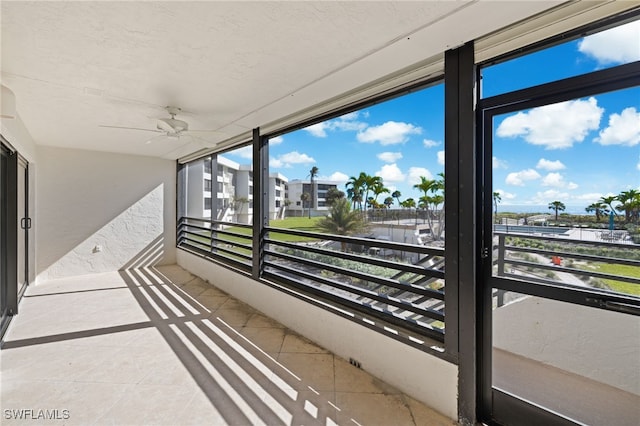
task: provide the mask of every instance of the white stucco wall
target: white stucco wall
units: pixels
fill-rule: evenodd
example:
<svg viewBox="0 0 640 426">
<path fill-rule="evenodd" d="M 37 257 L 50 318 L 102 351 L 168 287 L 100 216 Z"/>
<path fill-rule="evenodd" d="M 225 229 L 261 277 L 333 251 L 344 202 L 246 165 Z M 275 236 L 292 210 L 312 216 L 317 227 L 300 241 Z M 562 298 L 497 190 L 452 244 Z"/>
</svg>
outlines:
<svg viewBox="0 0 640 426">
<path fill-rule="evenodd" d="M 38 280 L 118 270 L 133 264 L 168 264 L 175 263 L 175 209 L 176 167 L 173 161 L 147 157 L 47 147 L 38 147 L 38 199 L 35 218 L 38 228 L 36 244 Z"/>
<path fill-rule="evenodd" d="M 530 296 L 493 310 L 493 343 L 495 347 L 613 386 L 626 391 L 640 395 L 640 317 L 592 308 Z"/>
<path fill-rule="evenodd" d="M 249 278 L 182 250 L 177 250 L 177 260 L 179 265 L 290 328 L 345 359 L 354 358 L 361 362 L 363 369 L 452 419 L 457 419 L 457 366 L 369 329 L 365 327 L 255 281 Z"/>
</svg>

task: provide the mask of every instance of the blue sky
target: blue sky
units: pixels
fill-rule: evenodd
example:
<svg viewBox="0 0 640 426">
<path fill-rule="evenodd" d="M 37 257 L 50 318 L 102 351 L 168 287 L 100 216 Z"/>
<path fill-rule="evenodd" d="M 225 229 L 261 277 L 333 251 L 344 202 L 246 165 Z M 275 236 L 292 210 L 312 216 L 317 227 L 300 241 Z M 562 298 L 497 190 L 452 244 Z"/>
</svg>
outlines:
<svg viewBox="0 0 640 426">
<path fill-rule="evenodd" d="M 623 190 L 640 189 L 640 87 L 498 116 L 494 121 L 494 191 L 500 192 L 502 197 L 501 210 L 525 210 L 524 205 L 545 207 L 554 200 L 563 201 L 571 211 L 579 212 L 602 196 L 614 195 Z M 383 177 L 386 188 L 402 191 L 402 199 L 410 197 L 417 199 L 421 194 L 411 187 L 423 177 L 432 178 L 444 170 L 444 85 L 435 86 L 281 136 L 270 142 L 270 171 L 280 173 L 291 179 L 306 179 L 312 166 L 318 167 L 320 178 L 340 181 L 342 190 L 349 177 L 363 172 Z M 564 44 L 488 68 L 483 71 L 483 96 L 489 96 L 584 73 L 640 59 L 640 20 L 630 24 Z M 247 162 L 251 152 L 246 149 L 224 155 L 241 163 Z"/>
</svg>

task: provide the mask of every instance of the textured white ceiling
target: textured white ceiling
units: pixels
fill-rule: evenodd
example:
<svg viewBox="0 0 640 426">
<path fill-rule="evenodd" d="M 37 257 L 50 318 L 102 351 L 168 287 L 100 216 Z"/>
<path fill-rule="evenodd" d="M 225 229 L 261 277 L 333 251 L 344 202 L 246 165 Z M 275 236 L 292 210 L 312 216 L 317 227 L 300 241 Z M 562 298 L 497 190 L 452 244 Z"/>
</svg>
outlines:
<svg viewBox="0 0 640 426">
<path fill-rule="evenodd" d="M 222 132 L 199 134 L 214 144 L 319 103 L 548 8 L 558 2 L 359 2 L 177 2 L 4 2 L 0 3 L 2 83 L 15 93 L 18 113 L 37 144 L 175 158 L 202 147 L 187 140 L 161 140 L 144 144 L 154 133 L 99 127 L 107 125 L 154 129 L 156 118 L 165 117 L 164 105 L 181 106 L 187 113 L 178 117 L 188 122 L 191 129 L 210 129 Z"/>
</svg>

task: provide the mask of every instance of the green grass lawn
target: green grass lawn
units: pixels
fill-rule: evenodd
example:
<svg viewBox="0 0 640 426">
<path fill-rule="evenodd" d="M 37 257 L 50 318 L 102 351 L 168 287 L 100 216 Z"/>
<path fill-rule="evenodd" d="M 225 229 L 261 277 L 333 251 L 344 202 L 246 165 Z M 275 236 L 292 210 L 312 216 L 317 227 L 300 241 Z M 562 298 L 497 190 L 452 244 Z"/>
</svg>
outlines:
<svg viewBox="0 0 640 426">
<path fill-rule="evenodd" d="M 306 217 L 291 217 L 283 219 L 270 221 L 270 226 L 274 228 L 278 228 L 311 232 L 321 232 L 317 225 L 318 221 L 320 221 L 323 217 L 314 217 L 310 218 Z M 317 241 L 317 239 L 284 234 L 272 232 L 270 235 L 274 240 L 289 242 L 308 242 Z"/>
<path fill-rule="evenodd" d="M 625 265 L 603 264 L 599 264 L 596 269 L 600 272 L 635 278 L 640 278 L 640 267 Z M 640 296 L 640 285 L 636 284 L 617 281 L 605 279 L 604 282 L 613 290 L 622 293 Z"/>
<path fill-rule="evenodd" d="M 310 219 L 307 217 L 293 217 L 280 220 L 270 220 L 270 226 L 276 228 L 313 232 L 321 232 L 317 226 L 317 222 L 323 218 L 321 217 L 313 217 Z M 275 240 L 289 242 L 306 242 L 317 241 L 317 239 L 297 236 L 273 232 L 269 235 Z M 232 226 L 225 229 L 231 232 L 248 236 L 252 235 L 252 230 L 248 228 Z M 248 244 L 250 240 L 240 237 L 221 235 L 218 237 L 227 241 Z"/>
<path fill-rule="evenodd" d="M 314 232 L 322 232 L 318 229 L 317 224 L 323 217 L 314 217 L 310 218 L 306 217 L 290 217 L 285 219 L 273 220 L 270 221 L 270 226 L 275 228 L 279 228 L 296 230 Z"/>
</svg>

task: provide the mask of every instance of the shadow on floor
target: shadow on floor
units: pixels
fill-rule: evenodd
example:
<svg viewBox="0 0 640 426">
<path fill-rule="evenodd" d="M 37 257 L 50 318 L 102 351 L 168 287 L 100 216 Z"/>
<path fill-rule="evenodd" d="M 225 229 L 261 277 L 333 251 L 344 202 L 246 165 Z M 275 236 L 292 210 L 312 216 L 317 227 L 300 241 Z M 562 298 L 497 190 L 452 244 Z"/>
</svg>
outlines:
<svg viewBox="0 0 640 426">
<path fill-rule="evenodd" d="M 3 348 L 2 408 L 70 408 L 71 418 L 63 424 L 131 424 L 336 425 L 451 425 L 451 421 L 265 316 L 177 266 L 153 266 L 161 253 L 152 245 L 116 275 L 88 276 L 40 285 L 25 298 L 25 308 Z M 29 424 L 14 417 L 2 423 Z"/>
</svg>

